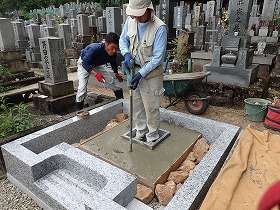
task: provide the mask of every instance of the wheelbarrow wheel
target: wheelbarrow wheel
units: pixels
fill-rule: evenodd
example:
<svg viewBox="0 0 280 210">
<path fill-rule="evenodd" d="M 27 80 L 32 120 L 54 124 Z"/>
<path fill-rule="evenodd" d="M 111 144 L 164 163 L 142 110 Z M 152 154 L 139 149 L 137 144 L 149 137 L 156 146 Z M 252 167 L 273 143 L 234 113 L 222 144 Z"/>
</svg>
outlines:
<svg viewBox="0 0 280 210">
<path fill-rule="evenodd" d="M 204 92 L 199 90 L 194 90 L 196 91 L 192 91 L 186 94 L 186 98 L 185 103 L 186 108 L 189 112 L 193 114 L 200 115 L 202 114 L 208 109 L 209 103 L 208 99 L 205 99 L 207 96 Z M 199 100 L 202 98 L 204 98 L 204 100 Z"/>
</svg>

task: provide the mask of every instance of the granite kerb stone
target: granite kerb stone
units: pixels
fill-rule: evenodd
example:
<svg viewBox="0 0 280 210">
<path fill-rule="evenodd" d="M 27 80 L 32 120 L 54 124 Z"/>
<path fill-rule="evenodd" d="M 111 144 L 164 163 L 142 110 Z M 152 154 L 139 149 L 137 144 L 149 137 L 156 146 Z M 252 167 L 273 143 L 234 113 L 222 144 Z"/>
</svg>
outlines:
<svg viewBox="0 0 280 210">
<path fill-rule="evenodd" d="M 75 117 L 31 134 L 9 143 L 2 146 L 3 154 L 7 169 L 8 176 L 17 181 L 46 204 L 52 209 L 61 209 L 59 208 L 73 209 L 73 206 L 80 207 L 86 204 L 89 208 L 96 209 L 97 205 L 102 206 L 103 204 L 97 201 L 106 199 L 110 205 L 114 205 L 118 209 L 122 209 L 119 207 L 128 205 L 134 197 L 136 193 L 137 178 L 132 175 L 82 151 L 69 145 L 75 141 L 79 141 L 80 138 L 87 138 L 101 131 L 106 126 L 108 121 L 116 114 L 122 112 L 122 103 L 116 103 L 112 102 L 109 106 L 108 104 L 90 111 L 91 116 L 87 119 L 79 119 Z M 78 188 L 86 197 L 82 200 L 83 196 L 72 193 Z M 52 182 L 56 182 L 61 186 L 60 191 L 54 189 Z M 63 136 L 68 129 L 67 135 Z M 77 196 L 81 199 L 77 201 Z"/>
</svg>

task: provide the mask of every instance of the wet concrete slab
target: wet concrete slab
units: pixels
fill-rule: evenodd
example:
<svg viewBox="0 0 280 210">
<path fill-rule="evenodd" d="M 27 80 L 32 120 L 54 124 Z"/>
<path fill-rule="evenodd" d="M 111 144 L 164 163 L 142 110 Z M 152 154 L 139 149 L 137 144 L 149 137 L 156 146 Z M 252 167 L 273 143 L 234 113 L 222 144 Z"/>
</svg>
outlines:
<svg viewBox="0 0 280 210">
<path fill-rule="evenodd" d="M 142 145 L 137 144 L 133 144 L 132 152 L 130 152 L 130 143 L 122 137 L 123 134 L 129 132 L 129 121 L 125 121 L 125 122 L 90 140 L 80 146 L 80 149 L 85 151 L 117 166 L 131 173 L 136 175 L 147 185 L 154 187 L 153 185 L 162 175 L 165 172 L 175 163 L 199 137 L 201 133 L 164 122 L 161 123 L 161 129 L 170 131 L 171 135 L 163 141 L 152 150 Z"/>
</svg>

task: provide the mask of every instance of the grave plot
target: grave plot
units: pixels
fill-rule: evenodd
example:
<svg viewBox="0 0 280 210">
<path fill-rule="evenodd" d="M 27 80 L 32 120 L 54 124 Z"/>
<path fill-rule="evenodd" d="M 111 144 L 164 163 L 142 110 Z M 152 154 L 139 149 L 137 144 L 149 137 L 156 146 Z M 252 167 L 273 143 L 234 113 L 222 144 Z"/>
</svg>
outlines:
<svg viewBox="0 0 280 210">
<path fill-rule="evenodd" d="M 1 146 L 7 170 L 7 175 L 10 180 L 33 198 L 42 207 L 53 209 L 63 208 L 67 209 L 80 208 L 97 209 L 101 206 L 108 205 L 108 209 L 123 209 L 133 202 L 137 187 L 137 177 L 133 174 L 119 168 L 87 153 L 70 145 L 81 139 L 87 139 L 101 132 L 112 118 L 121 113 L 129 114 L 129 103 L 125 100 L 119 100 L 89 111 L 89 117 L 80 120 L 77 116 Z M 207 153 L 165 209 L 186 209 L 197 208 L 200 204 L 228 155 L 239 133 L 239 127 L 172 111 L 161 109 L 161 114 L 163 129 L 169 130 L 170 125 L 176 129 L 188 130 L 191 141 L 183 146 L 173 144 L 174 149 L 180 150 L 179 154 L 183 154 L 191 144 L 201 134 L 211 146 Z M 171 130 L 171 135 L 153 150 L 133 144 L 134 151 L 129 155 L 134 156 L 140 162 L 140 157 L 144 150 L 150 150 L 149 153 L 162 150 L 166 152 L 166 156 L 171 154 L 164 144 L 168 144 L 168 138 L 178 137 L 181 132 Z M 115 153 L 120 156 L 126 153 L 120 145 L 114 145 Z M 126 160 L 126 166 L 132 167 L 132 158 Z M 179 158 L 175 156 L 171 162 L 169 166 Z M 125 133 L 125 129 L 118 129 L 118 132 Z M 148 168 L 151 161 L 145 160 Z M 142 174 L 147 180 L 149 174 Z M 156 173 L 151 167 L 148 171 Z M 161 174 L 169 169 L 163 168 Z M 165 158 L 166 161 L 173 158 Z M 151 183 L 156 182 L 154 178 Z"/>
</svg>

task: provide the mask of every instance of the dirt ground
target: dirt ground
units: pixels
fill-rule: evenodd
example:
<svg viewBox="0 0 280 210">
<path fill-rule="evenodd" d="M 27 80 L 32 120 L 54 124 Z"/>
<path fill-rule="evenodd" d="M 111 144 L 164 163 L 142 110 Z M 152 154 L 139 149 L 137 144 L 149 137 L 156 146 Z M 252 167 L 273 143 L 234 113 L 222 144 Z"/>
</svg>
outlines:
<svg viewBox="0 0 280 210">
<path fill-rule="evenodd" d="M 204 118 L 212 119 L 218 121 L 227 123 L 241 127 L 243 129 L 249 125 L 250 123 L 252 128 L 257 130 L 262 131 L 266 129 L 263 122 L 253 122 L 247 119 L 247 117 L 244 110 L 244 105 L 242 106 L 223 107 L 219 106 L 214 106 L 210 105 L 206 112 L 200 116 Z M 88 90 L 96 93 L 110 96 L 114 97 L 114 95 L 112 91 L 111 90 L 104 87 L 100 87 L 95 85 L 89 85 Z M 177 104 L 177 105 L 169 107 L 168 109 L 189 114 L 192 114 L 187 111 L 183 102 L 181 102 Z M 161 106 L 164 108 L 169 104 L 169 101 L 167 97 L 164 97 L 163 101 Z M 124 93 L 124 97 L 125 99 L 129 99 L 129 91 L 125 91 Z M 270 130 L 271 133 L 278 135 L 280 135 L 280 131 L 276 131 Z M 78 84 L 74 84 L 75 87 Z"/>
</svg>

